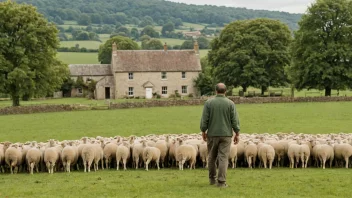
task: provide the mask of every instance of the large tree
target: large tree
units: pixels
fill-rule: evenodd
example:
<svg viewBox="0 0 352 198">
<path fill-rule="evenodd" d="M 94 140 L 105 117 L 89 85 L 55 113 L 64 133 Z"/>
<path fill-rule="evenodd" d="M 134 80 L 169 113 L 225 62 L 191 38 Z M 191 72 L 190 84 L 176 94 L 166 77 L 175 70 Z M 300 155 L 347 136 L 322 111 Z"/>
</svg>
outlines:
<svg viewBox="0 0 352 198">
<path fill-rule="evenodd" d="M 99 48 L 98 59 L 100 63 L 101 61 L 101 64 L 110 64 L 111 62 L 112 48 L 112 44 L 115 42 L 117 45 L 117 49 L 120 50 L 138 50 L 139 48 L 138 44 L 129 38 L 121 36 L 115 36 L 106 41 L 102 46 L 101 44 Z"/>
<path fill-rule="evenodd" d="M 287 79 L 283 68 L 290 63 L 289 46 L 291 39 L 291 33 L 288 26 L 276 20 L 264 19 L 256 19 L 254 20 L 241 20 L 233 22 L 226 26 L 219 36 L 213 40 L 211 44 L 212 48 L 208 55 L 210 64 L 215 67 L 214 74 L 219 80 L 230 86 L 241 86 L 245 92 L 249 86 L 260 87 L 262 90 L 262 95 L 268 86 L 275 86 L 284 85 Z"/>
<path fill-rule="evenodd" d="M 352 68 L 351 64 L 352 58 L 352 2 L 348 0 L 319 0 L 309 8 L 307 12 L 299 23 L 300 29 L 295 34 L 295 39 L 291 46 L 292 51 L 293 63 L 290 69 L 293 83 L 298 90 L 305 88 L 325 89 L 325 96 L 331 96 L 331 89 L 344 89 L 351 86 L 352 78 Z"/>
<path fill-rule="evenodd" d="M 142 42 L 142 49 L 149 50 L 160 50 L 164 48 L 164 46 L 160 40 L 156 39 L 149 39 L 151 40 L 146 40 Z"/>
<path fill-rule="evenodd" d="M 48 23 L 44 16 L 38 13 L 35 7 L 27 4 L 18 4 L 12 1 L 0 2 L 0 92 L 8 94 L 12 97 L 13 106 L 20 106 L 20 97 L 39 96 L 45 96 L 59 89 L 64 80 L 68 75 L 68 69 L 66 65 L 57 60 L 56 55 L 59 44 L 58 35 L 58 31 L 54 24 Z"/>
</svg>

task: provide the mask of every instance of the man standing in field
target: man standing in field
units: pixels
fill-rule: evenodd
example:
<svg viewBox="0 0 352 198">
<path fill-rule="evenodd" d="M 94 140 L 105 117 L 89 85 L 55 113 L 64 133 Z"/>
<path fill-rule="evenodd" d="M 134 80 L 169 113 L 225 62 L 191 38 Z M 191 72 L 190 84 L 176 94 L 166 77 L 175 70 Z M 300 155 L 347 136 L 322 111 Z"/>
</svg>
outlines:
<svg viewBox="0 0 352 198">
<path fill-rule="evenodd" d="M 208 153 L 209 157 L 208 161 L 209 175 L 209 180 L 211 185 L 217 184 L 218 187 L 229 187 L 226 183 L 226 174 L 228 166 L 228 158 L 230 150 L 233 135 L 233 131 L 235 132 L 234 143 L 237 144 L 239 140 L 239 134 L 240 128 L 238 115 L 236 111 L 235 105 L 232 101 L 225 97 L 226 87 L 224 83 L 220 83 L 216 85 L 216 97 L 208 100 L 205 102 L 200 126 L 202 133 L 203 140 L 207 142 Z M 218 168 L 218 175 L 216 175 L 216 159 L 219 163 Z"/>
</svg>

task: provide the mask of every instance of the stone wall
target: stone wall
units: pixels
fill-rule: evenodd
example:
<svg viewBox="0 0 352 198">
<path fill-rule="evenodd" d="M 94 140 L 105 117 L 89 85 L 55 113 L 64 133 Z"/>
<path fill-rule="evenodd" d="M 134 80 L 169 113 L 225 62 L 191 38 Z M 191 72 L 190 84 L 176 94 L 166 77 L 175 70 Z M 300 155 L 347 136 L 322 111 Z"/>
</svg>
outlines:
<svg viewBox="0 0 352 198">
<path fill-rule="evenodd" d="M 115 103 L 105 106 L 100 107 L 88 105 L 35 105 L 15 107 L 10 107 L 0 108 L 0 115 L 25 114 L 37 113 L 56 112 L 70 111 L 85 110 L 95 110 L 118 109 L 135 108 L 158 107 L 181 106 L 190 106 L 203 105 L 208 98 L 202 98 L 198 99 L 191 99 L 185 100 L 181 99 L 169 100 L 149 100 L 137 102 L 131 102 Z M 333 102 L 348 101 L 352 101 L 352 97 L 299 97 L 295 98 L 287 97 L 255 97 L 251 98 L 235 97 L 228 97 L 237 104 L 250 104 L 273 103 L 283 103 L 306 102 Z"/>
<path fill-rule="evenodd" d="M 69 111 L 80 110 L 84 108 L 77 105 L 30 105 L 32 106 L 28 106 L 10 107 L 0 108 L 0 115 L 1 115 L 23 114 L 42 113 L 51 112 L 56 112 Z"/>
<path fill-rule="evenodd" d="M 329 102 L 348 101 L 352 101 L 352 97 L 299 97 L 295 98 L 287 97 L 255 97 L 251 98 L 237 97 L 228 97 L 236 104 L 249 104 L 272 103 L 282 103 L 305 102 Z M 176 106 L 184 106 L 203 105 L 208 98 L 200 98 L 202 99 L 180 100 L 182 99 L 170 100 L 154 100 L 142 102 L 133 102 L 115 103 L 110 105 L 110 109 L 136 108 L 149 107 L 153 107 Z"/>
</svg>

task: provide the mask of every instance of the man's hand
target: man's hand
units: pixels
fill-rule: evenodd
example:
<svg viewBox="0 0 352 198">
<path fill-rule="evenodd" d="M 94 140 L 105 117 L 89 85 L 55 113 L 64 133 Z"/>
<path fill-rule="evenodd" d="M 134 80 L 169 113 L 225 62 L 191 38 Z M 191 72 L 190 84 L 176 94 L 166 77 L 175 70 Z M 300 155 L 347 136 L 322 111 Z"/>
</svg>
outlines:
<svg viewBox="0 0 352 198">
<path fill-rule="evenodd" d="M 207 141 L 207 134 L 204 132 L 202 132 L 202 137 L 205 142 Z"/>
<path fill-rule="evenodd" d="M 234 143 L 235 145 L 238 144 L 239 140 L 239 133 L 236 133 L 234 137 Z"/>
</svg>

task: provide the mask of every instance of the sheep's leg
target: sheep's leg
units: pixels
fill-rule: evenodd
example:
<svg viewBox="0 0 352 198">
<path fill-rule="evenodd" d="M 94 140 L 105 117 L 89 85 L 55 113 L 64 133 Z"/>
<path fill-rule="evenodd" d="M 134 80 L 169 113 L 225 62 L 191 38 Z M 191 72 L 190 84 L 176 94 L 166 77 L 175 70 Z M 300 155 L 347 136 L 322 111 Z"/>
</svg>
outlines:
<svg viewBox="0 0 352 198">
<path fill-rule="evenodd" d="M 346 162 L 345 168 L 349 169 L 348 168 L 349 162 L 349 157 L 345 157 L 345 164 Z"/>
<path fill-rule="evenodd" d="M 10 167 L 11 174 L 13 174 L 13 166 L 11 164 Z"/>
<path fill-rule="evenodd" d="M 148 171 L 148 167 L 151 160 L 150 159 L 146 159 L 148 160 L 145 162 L 146 171 Z"/>
<path fill-rule="evenodd" d="M 269 159 L 269 169 L 272 169 L 273 159 Z"/>
<path fill-rule="evenodd" d="M 139 162 L 139 158 L 135 158 L 135 162 L 136 170 L 138 169 Z"/>
<path fill-rule="evenodd" d="M 325 157 L 322 159 L 322 164 L 324 170 L 325 168 L 326 158 Z"/>
<path fill-rule="evenodd" d="M 66 172 L 69 172 L 70 174 L 70 165 L 71 167 L 70 161 L 67 161 L 66 166 Z"/>
<path fill-rule="evenodd" d="M 332 168 L 333 158 L 330 157 L 330 168 Z"/>
<path fill-rule="evenodd" d="M 46 166 L 48 170 L 49 175 L 51 172 L 50 166 L 50 162 L 48 162 L 47 161 Z"/>
<path fill-rule="evenodd" d="M 88 170 L 86 171 L 90 172 L 91 166 L 93 162 L 91 161 L 88 162 L 88 167 L 87 168 Z"/>
<path fill-rule="evenodd" d="M 31 164 L 30 162 L 30 174 L 33 174 L 34 165 L 33 161 Z"/>
<path fill-rule="evenodd" d="M 84 172 L 87 172 L 87 163 L 85 161 L 83 165 L 84 165 Z"/>
<path fill-rule="evenodd" d="M 127 160 L 128 159 L 123 159 L 124 169 L 125 170 L 127 170 L 126 166 Z"/>
<path fill-rule="evenodd" d="M 36 166 L 36 171 L 38 174 L 39 170 L 39 163 L 36 163 L 35 168 Z"/>
<path fill-rule="evenodd" d="M 231 158 L 232 167 L 234 170 L 234 158 Z"/>
<path fill-rule="evenodd" d="M 116 159 L 116 163 L 117 167 L 116 170 L 119 170 L 119 167 L 120 159 Z"/>
<path fill-rule="evenodd" d="M 159 164 L 159 160 L 161 159 L 157 159 L 156 162 L 156 164 L 159 171 L 160 169 Z"/>
<path fill-rule="evenodd" d="M 306 156 L 306 160 L 305 167 L 306 169 L 309 161 L 309 156 Z"/>
<path fill-rule="evenodd" d="M 267 167 L 267 157 L 265 154 L 262 158 L 262 161 L 264 165 L 265 170 Z"/>
<path fill-rule="evenodd" d="M 103 158 L 99 161 L 101 161 L 101 169 L 104 170 L 104 163 Z"/>
<path fill-rule="evenodd" d="M 109 169 L 109 159 L 107 158 L 105 159 L 106 169 Z"/>
</svg>

